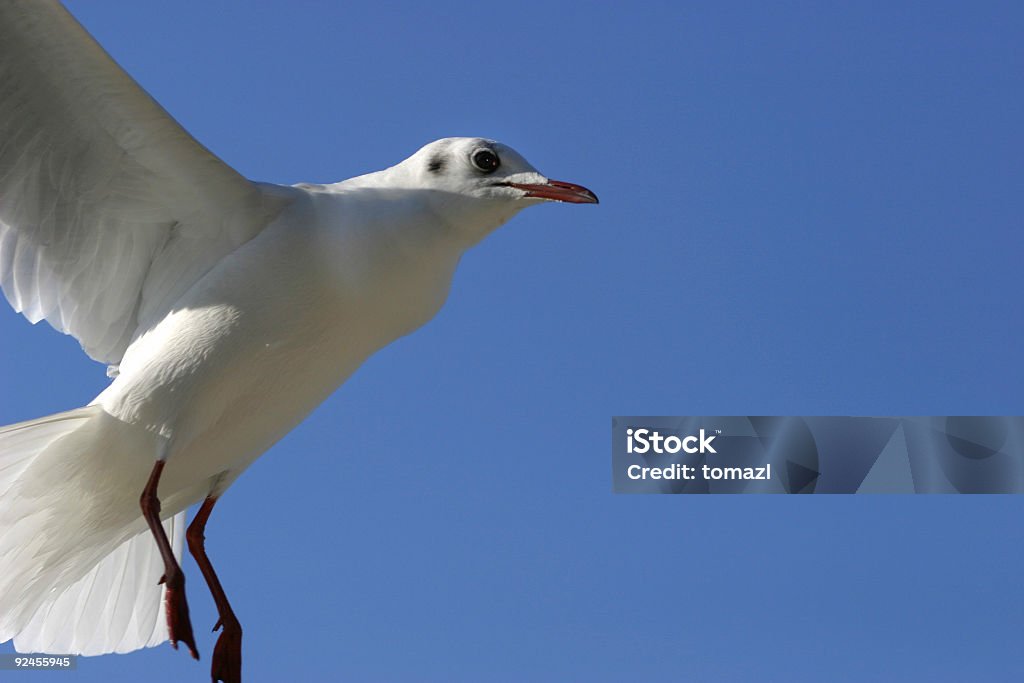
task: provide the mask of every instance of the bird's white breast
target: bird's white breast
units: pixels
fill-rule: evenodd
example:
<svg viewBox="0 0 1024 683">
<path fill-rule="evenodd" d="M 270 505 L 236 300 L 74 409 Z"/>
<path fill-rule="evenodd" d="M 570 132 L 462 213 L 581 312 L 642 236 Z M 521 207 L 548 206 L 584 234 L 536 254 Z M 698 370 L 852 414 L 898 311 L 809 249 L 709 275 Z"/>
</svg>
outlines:
<svg viewBox="0 0 1024 683">
<path fill-rule="evenodd" d="M 156 434 L 170 465 L 189 463 L 187 479 L 210 477 L 226 470 L 239 471 L 304 418 L 376 350 L 430 320 L 444 302 L 461 249 L 448 238 L 445 225 L 432 223 L 412 201 L 381 202 L 381 197 L 363 192 L 335 193 L 295 190 L 295 201 L 270 227 L 227 257 L 186 293 L 166 318 L 134 342 L 125 355 L 117 379 L 95 401 L 117 418 Z"/>
</svg>

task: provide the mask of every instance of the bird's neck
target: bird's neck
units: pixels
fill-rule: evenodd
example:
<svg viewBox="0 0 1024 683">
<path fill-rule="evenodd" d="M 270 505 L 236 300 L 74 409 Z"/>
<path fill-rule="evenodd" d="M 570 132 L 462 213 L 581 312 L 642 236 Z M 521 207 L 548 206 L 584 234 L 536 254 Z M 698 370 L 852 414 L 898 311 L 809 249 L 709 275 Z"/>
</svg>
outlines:
<svg viewBox="0 0 1024 683">
<path fill-rule="evenodd" d="M 525 204 L 500 200 L 485 200 L 441 189 L 423 186 L 402 164 L 391 168 L 357 177 L 329 186 L 330 191 L 353 197 L 370 199 L 375 210 L 380 212 L 386 222 L 418 234 L 422 238 L 439 239 L 461 252 L 473 246 L 513 217 Z"/>
<path fill-rule="evenodd" d="M 360 320 L 359 329 L 373 332 L 371 346 L 381 345 L 418 327 L 435 315 L 446 298 L 455 268 L 465 248 L 465 241 L 453 226 L 429 207 L 429 202 L 421 193 L 379 182 L 374 178 L 364 176 L 332 186 L 304 186 L 309 195 L 314 239 L 313 259 L 330 283 L 329 288 L 337 298 L 338 315 L 348 321 Z"/>
</svg>

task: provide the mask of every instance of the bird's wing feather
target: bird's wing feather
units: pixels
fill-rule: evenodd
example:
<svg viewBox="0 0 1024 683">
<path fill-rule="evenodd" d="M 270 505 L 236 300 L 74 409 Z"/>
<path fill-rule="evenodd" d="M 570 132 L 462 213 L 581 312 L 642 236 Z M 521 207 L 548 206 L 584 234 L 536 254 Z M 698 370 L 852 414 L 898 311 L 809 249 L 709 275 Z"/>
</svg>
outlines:
<svg viewBox="0 0 1024 683">
<path fill-rule="evenodd" d="M 0 284 L 12 306 L 34 322 L 45 319 L 58 330 L 75 336 L 89 355 L 102 362 L 117 363 L 133 337 L 163 317 L 183 293 L 224 256 L 258 233 L 282 209 L 282 199 L 263 192 L 200 145 L 121 69 L 56 0 L 0 3 Z"/>
</svg>

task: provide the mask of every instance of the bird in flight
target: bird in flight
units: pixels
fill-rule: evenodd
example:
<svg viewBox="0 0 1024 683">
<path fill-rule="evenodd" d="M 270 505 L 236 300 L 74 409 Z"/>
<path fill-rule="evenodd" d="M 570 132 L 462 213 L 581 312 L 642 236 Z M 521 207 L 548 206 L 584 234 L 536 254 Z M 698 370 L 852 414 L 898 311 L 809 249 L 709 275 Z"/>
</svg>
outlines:
<svg viewBox="0 0 1024 683">
<path fill-rule="evenodd" d="M 106 364 L 112 381 L 88 406 L 0 428 L 0 643 L 12 639 L 18 651 L 92 655 L 180 642 L 198 659 L 179 561 L 186 543 L 214 597 L 221 631 L 212 654 L 212 680 L 240 681 L 242 629 L 205 551 L 204 530 L 219 497 L 255 459 L 294 427 L 377 350 L 428 322 L 444 303 L 460 255 L 523 208 L 543 202 L 597 203 L 596 195 L 580 185 L 548 179 L 509 146 L 483 138 L 449 138 L 432 142 L 393 167 L 333 184 L 282 186 L 246 180 L 191 137 L 120 68 L 56 0 L 0 3 L 0 284 L 9 303 L 34 323 L 42 320 L 78 340 L 89 357 Z M 194 503 L 201 506 L 187 528 L 184 514 Z"/>
</svg>

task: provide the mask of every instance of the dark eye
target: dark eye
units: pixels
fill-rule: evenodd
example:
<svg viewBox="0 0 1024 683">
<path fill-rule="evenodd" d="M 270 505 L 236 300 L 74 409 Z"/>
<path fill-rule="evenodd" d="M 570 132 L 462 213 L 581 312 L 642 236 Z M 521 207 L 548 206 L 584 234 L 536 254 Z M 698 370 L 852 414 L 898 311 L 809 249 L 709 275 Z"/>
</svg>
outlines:
<svg viewBox="0 0 1024 683">
<path fill-rule="evenodd" d="M 490 173 L 496 170 L 500 165 L 500 161 L 496 154 L 489 150 L 484 149 L 478 151 L 473 154 L 471 159 L 474 166 L 481 171 L 485 173 Z"/>
</svg>

